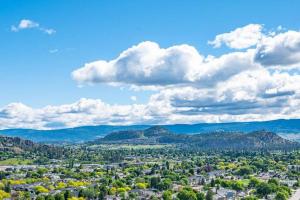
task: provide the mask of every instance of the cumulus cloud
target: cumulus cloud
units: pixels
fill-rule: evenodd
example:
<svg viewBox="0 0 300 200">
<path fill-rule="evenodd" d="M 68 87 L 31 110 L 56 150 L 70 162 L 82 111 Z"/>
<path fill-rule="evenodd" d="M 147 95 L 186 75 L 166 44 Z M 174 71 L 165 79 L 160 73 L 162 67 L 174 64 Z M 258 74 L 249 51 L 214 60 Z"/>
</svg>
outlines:
<svg viewBox="0 0 300 200">
<path fill-rule="evenodd" d="M 289 66 L 300 66 L 300 32 L 294 31 L 262 33 L 262 25 L 251 24 L 228 33 L 218 35 L 213 45 L 225 44 L 234 49 L 247 48 L 242 51 L 232 51 L 216 57 L 211 55 L 203 55 L 193 46 L 184 44 L 163 48 L 154 42 L 146 41 L 125 50 L 113 60 L 98 60 L 85 64 L 72 72 L 72 77 L 80 84 L 108 84 L 121 87 L 128 86 L 138 91 L 143 90 L 156 90 L 145 104 L 137 104 L 135 95 L 129 98 L 134 102 L 129 105 L 112 105 L 97 99 L 82 99 L 74 103 L 57 106 L 48 106 L 38 109 L 29 107 L 20 103 L 12 103 L 0 109 L 0 128 L 9 128 L 20 127 L 45 129 L 63 127 L 71 127 L 85 125 L 110 124 L 162 124 L 212 122 L 249 121 L 258 120 L 269 120 L 281 118 L 300 118 L 300 72 L 298 67 L 292 72 L 285 69 Z"/>
<path fill-rule="evenodd" d="M 298 99 L 300 91 L 299 86 L 294 86 L 293 82 L 300 82 L 300 76 L 298 75 L 293 76 L 280 74 L 271 74 L 267 71 L 263 69 L 255 71 L 249 71 L 239 75 L 234 76 L 229 80 L 219 84 L 212 89 L 207 89 L 192 87 L 181 88 L 180 90 L 173 88 L 166 91 L 161 91 L 157 98 L 167 100 L 178 113 L 192 115 L 201 115 L 205 114 L 214 115 L 222 115 L 226 114 L 234 116 L 235 115 L 245 115 L 254 114 L 262 118 L 267 117 L 266 114 L 270 116 L 274 114 L 288 115 L 295 111 L 290 106 L 293 101 L 299 108 L 299 101 Z"/>
<path fill-rule="evenodd" d="M 219 83 L 213 87 L 209 88 L 198 87 L 194 85 L 186 86 L 167 87 L 152 95 L 147 103 L 143 104 L 119 105 L 114 105 L 106 103 L 98 99 L 81 99 L 75 103 L 56 106 L 47 106 L 39 109 L 35 109 L 19 103 L 10 104 L 0 109 L 0 128 L 29 128 L 48 129 L 89 125 L 110 124 L 114 125 L 135 124 L 162 124 L 185 123 L 215 122 L 250 121 L 271 120 L 281 118 L 300 118 L 300 90 L 299 85 L 293 83 L 300 82 L 300 75 L 292 75 L 285 73 L 270 72 L 264 68 L 260 68 L 232 76 L 230 79 Z"/>
<path fill-rule="evenodd" d="M 72 74 L 73 78 L 80 83 L 99 83 L 104 82 L 123 83 L 127 83 L 139 85 L 164 85 L 182 83 L 191 81 L 193 74 L 197 67 L 202 63 L 204 58 L 200 55 L 194 47 L 187 45 L 174 46 L 166 49 L 160 48 L 158 44 L 153 42 L 147 41 L 148 42 L 143 42 L 124 51 L 115 59 L 110 61 L 101 60 L 85 64 L 84 66 L 76 70 Z"/>
<path fill-rule="evenodd" d="M 239 28 L 238 28 L 230 32 L 217 35 L 213 41 L 209 41 L 208 43 L 214 47 L 217 48 L 221 47 L 223 44 L 231 48 L 236 49 L 241 49 L 248 48 L 255 45 L 259 42 L 263 35 L 262 32 L 262 25 L 258 24 L 250 24 L 243 27 Z"/>
<path fill-rule="evenodd" d="M 263 38 L 259 44 L 257 48 L 257 52 L 255 57 L 255 61 L 261 63 L 262 65 L 269 66 L 280 65 L 284 66 L 298 64 L 300 61 L 300 32 L 296 31 L 288 31 L 286 32 L 277 34 L 277 35 L 266 37 Z"/>
<path fill-rule="evenodd" d="M 112 83 L 131 84 L 141 86 L 160 86 L 184 84 L 199 84 L 203 86 L 212 85 L 220 81 L 226 80 L 231 76 L 239 73 L 244 70 L 250 70 L 257 67 L 253 61 L 254 51 L 250 50 L 246 52 L 235 52 L 224 55 L 218 58 L 211 56 L 205 57 L 198 52 L 194 47 L 187 45 L 180 45 L 167 48 L 160 48 L 157 43 L 147 41 L 143 42 L 124 51 L 115 59 L 110 61 L 100 60 L 85 64 L 86 65 L 72 72 L 72 76 L 79 84 L 92 83 Z"/>
<path fill-rule="evenodd" d="M 146 121 L 147 117 L 145 113 L 144 105 L 126 105 L 122 106 L 118 105 L 109 105 L 98 99 L 85 99 L 83 98 L 76 102 L 75 103 L 57 106 L 47 106 L 42 108 L 36 109 L 31 108 L 23 104 L 19 103 L 10 104 L 1 109 L 0 110 L 0 122 L 1 128 L 11 128 L 15 127 L 24 128 L 37 128 L 41 129 L 54 128 L 53 126 L 58 124 L 61 127 L 71 127 L 91 124 L 89 125 L 102 124 L 123 124 L 137 123 L 140 121 Z"/>
<path fill-rule="evenodd" d="M 11 31 L 16 32 L 27 29 L 36 29 L 45 33 L 49 35 L 51 35 L 57 32 L 53 29 L 49 28 L 41 27 L 40 24 L 34 21 L 27 19 L 24 19 L 20 20 L 20 21 L 18 25 L 12 25 L 11 27 Z"/>
</svg>

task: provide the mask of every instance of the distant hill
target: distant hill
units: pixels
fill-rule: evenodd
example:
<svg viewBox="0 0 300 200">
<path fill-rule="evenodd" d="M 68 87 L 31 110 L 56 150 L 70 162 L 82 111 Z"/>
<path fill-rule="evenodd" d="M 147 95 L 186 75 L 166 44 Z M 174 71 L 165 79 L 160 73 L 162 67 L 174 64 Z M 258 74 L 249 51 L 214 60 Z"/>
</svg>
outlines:
<svg viewBox="0 0 300 200">
<path fill-rule="evenodd" d="M 164 136 L 168 136 L 171 135 L 171 132 L 165 128 L 164 128 L 160 126 L 155 126 L 142 130 L 133 130 L 123 131 L 113 132 L 107 135 L 103 138 L 95 139 L 97 140 L 90 142 L 95 144 L 100 143 L 129 143 L 136 144 L 134 143 L 140 144 L 144 143 L 146 144 L 159 143 L 159 139 Z"/>
<path fill-rule="evenodd" d="M 226 149 L 231 150 L 240 150 L 275 149 L 300 149 L 300 143 L 290 141 L 283 138 L 274 133 L 266 131 L 257 131 L 249 133 L 231 132 L 215 132 L 199 134 L 175 134 L 163 127 L 158 126 L 154 126 L 144 130 L 130 131 L 120 131 L 109 134 L 103 138 L 98 139 L 89 143 L 92 144 L 162 144 L 174 144 L 178 145 L 192 149 L 193 148 L 213 150 L 222 150 Z"/>
<path fill-rule="evenodd" d="M 240 132 L 247 133 L 255 131 L 262 130 L 278 133 L 282 137 L 294 140 L 300 141 L 300 119 L 292 119 L 288 120 L 279 120 L 259 122 L 245 122 L 223 123 L 202 123 L 189 125 L 185 124 L 163 125 L 162 127 L 166 128 L 174 133 L 185 134 L 193 134 L 213 132 Z M 0 130 L 0 135 L 14 136 L 23 138 L 31 140 L 37 142 L 46 142 L 51 143 L 60 142 L 77 143 L 82 142 L 91 141 L 104 136 L 112 132 L 120 131 L 137 130 L 142 130 L 151 127 L 151 125 L 142 125 L 120 126 L 101 125 L 97 126 L 86 126 L 73 128 L 54 130 L 43 130 L 21 129 L 14 129 Z"/>
<path fill-rule="evenodd" d="M 33 154 L 44 155 L 50 157 L 59 157 L 62 151 L 62 148 L 49 145 L 36 143 L 29 140 L 26 140 L 16 137 L 0 136 L 0 152 L 4 153 L 5 152 L 9 152 L 19 154 Z"/>
<path fill-rule="evenodd" d="M 37 142 L 52 143 L 60 142 L 71 143 L 77 143 L 89 141 L 93 140 L 99 137 L 103 137 L 109 133 L 116 131 L 125 130 L 135 130 L 144 129 L 150 126 L 137 125 L 131 126 L 111 126 L 101 125 L 99 126 L 86 126 L 71 128 L 52 130 L 45 130 L 23 129 L 10 129 L 0 130 L 0 135 L 4 135 L 8 136 L 19 137 Z"/>
</svg>

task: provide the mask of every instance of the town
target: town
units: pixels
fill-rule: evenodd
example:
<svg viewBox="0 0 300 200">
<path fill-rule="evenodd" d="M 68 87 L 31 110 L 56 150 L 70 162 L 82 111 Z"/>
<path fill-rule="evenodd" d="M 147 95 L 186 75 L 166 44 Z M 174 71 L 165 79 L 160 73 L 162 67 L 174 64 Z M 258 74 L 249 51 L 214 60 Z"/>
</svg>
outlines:
<svg viewBox="0 0 300 200">
<path fill-rule="evenodd" d="M 126 199 L 203 200 L 230 200 L 238 199 L 245 200 L 266 199 L 285 200 L 290 198 L 299 199 L 296 195 L 299 191 L 300 177 L 300 151 L 286 152 L 281 151 L 265 152 L 238 152 L 226 151 L 217 153 L 207 152 L 188 151 L 183 149 L 176 149 L 172 146 L 154 145 L 110 145 L 106 147 L 102 145 L 97 147 L 89 148 L 84 147 L 91 156 L 99 154 L 110 156 L 97 157 L 91 161 L 83 160 L 79 155 L 82 150 L 76 152 L 72 159 L 65 160 L 49 159 L 46 164 L 30 164 L 4 165 L 0 166 L 0 199 L 21 199 L 56 200 L 69 199 L 73 200 L 80 199 L 98 199 L 117 200 Z M 100 148 L 102 150 L 94 150 Z"/>
</svg>

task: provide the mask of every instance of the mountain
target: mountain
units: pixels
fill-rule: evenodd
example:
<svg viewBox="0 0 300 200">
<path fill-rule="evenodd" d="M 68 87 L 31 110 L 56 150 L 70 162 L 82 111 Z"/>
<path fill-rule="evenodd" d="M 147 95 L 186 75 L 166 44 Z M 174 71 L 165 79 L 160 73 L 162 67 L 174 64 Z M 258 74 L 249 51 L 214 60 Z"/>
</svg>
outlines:
<svg viewBox="0 0 300 200">
<path fill-rule="evenodd" d="M 103 138 L 96 139 L 96 140 L 91 143 L 120 143 L 118 142 L 125 143 L 139 143 L 139 144 L 143 143 L 147 144 L 154 143 L 159 143 L 158 139 L 162 137 L 171 135 L 172 133 L 168 130 L 167 129 L 160 126 L 155 126 L 142 130 L 133 130 L 123 131 L 113 132 L 107 135 Z"/>
<path fill-rule="evenodd" d="M 114 132 L 109 134 L 103 138 L 101 138 L 89 143 L 92 144 L 130 144 L 134 145 L 139 144 L 173 144 L 182 146 L 190 149 L 195 148 L 199 149 L 218 150 L 230 149 L 232 150 L 237 149 L 241 150 L 260 149 L 300 149 L 300 143 L 290 141 L 283 138 L 274 133 L 266 131 L 257 131 L 248 133 L 232 132 L 215 132 L 199 134 L 175 134 L 163 127 L 158 126 L 154 126 L 144 130 L 131 131 L 122 131 Z"/>
<path fill-rule="evenodd" d="M 78 143 L 93 140 L 99 137 L 103 137 L 109 133 L 116 131 L 123 130 L 135 130 L 144 129 L 150 126 L 137 125 L 129 126 L 113 126 L 101 125 L 99 126 L 86 126 L 71 128 L 52 130 L 45 130 L 23 129 L 8 129 L 0 130 L 0 135 L 3 135 L 15 137 L 19 137 L 37 142 L 50 143 L 62 142 L 69 143 Z"/>
<path fill-rule="evenodd" d="M 134 130 L 143 130 L 147 128 L 151 127 L 151 125 L 142 125 L 120 126 L 101 125 L 97 126 L 87 126 L 55 130 L 43 130 L 21 129 L 12 129 L 0 130 L 0 135 L 3 135 L 19 137 L 37 142 L 43 142 L 52 143 L 59 142 L 76 143 L 90 141 L 103 137 L 108 134 L 112 132 Z M 277 133 L 281 136 L 288 139 L 296 140 L 300 141 L 300 119 L 291 119 L 289 120 L 278 120 L 258 122 L 245 122 L 223 123 L 213 123 L 185 124 L 163 125 L 162 127 L 166 128 L 171 131 L 175 133 L 184 134 L 195 134 L 213 132 L 219 131 L 230 132 L 240 132 L 247 133 L 260 130 L 263 130 Z"/>
<path fill-rule="evenodd" d="M 7 152 L 19 154 L 24 154 L 22 153 L 29 154 L 42 155 L 46 155 L 50 157 L 59 157 L 62 151 L 63 152 L 61 147 L 58 147 L 50 145 L 41 144 L 33 142 L 29 140 L 26 140 L 16 137 L 0 136 L 0 152 L 4 153 Z"/>
</svg>

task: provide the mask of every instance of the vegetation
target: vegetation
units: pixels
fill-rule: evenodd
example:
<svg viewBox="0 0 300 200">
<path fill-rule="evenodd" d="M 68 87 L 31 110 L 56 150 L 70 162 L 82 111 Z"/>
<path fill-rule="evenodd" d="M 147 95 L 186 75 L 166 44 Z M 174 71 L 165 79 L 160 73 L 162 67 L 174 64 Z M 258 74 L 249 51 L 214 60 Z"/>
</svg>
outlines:
<svg viewBox="0 0 300 200">
<path fill-rule="evenodd" d="M 183 136 L 192 139 L 189 147 L 183 143 L 171 142 L 166 144 L 157 142 L 166 137 L 173 137 L 173 134 L 159 127 L 155 127 L 144 131 L 140 131 L 138 136 L 132 135 L 128 138 L 118 138 L 118 132 L 100 142 L 100 139 L 92 143 L 59 147 L 13 138 L 3 137 L 1 141 L 1 162 L 9 165 L 0 166 L 0 200 L 8 198 L 19 199 L 65 200 L 70 199 L 111 199 L 116 198 L 123 199 L 204 200 L 232 197 L 243 200 L 271 199 L 280 200 L 286 200 L 293 195 L 295 190 L 299 189 L 300 165 L 300 151 L 287 148 L 280 148 L 275 150 L 271 148 L 245 149 L 226 148 L 212 149 L 205 149 L 194 146 L 199 142 L 216 140 L 220 135 L 216 133 L 211 135 L 199 136 Z M 261 140 L 272 139 L 272 144 L 290 144 L 284 140 L 266 132 L 257 132 L 250 135 L 243 136 L 265 147 Z M 221 141 L 227 140 L 233 142 L 241 136 L 233 133 Z M 150 143 L 143 143 L 150 139 Z"/>
</svg>

